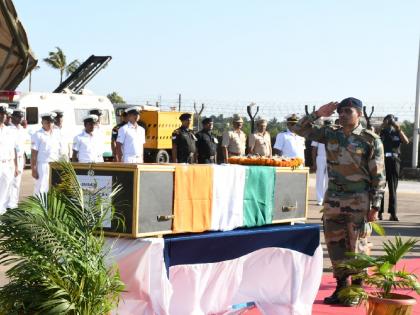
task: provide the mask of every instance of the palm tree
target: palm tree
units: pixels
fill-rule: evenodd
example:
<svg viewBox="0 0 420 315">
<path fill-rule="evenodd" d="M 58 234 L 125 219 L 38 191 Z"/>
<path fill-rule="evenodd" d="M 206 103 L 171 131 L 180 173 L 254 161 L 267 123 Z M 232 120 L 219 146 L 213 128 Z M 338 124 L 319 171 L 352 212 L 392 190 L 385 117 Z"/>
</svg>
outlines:
<svg viewBox="0 0 420 315">
<path fill-rule="evenodd" d="M 31 91 L 32 87 L 32 71 L 35 71 L 39 69 L 41 67 L 38 65 L 34 67 L 29 74 L 29 92 Z"/>
<path fill-rule="evenodd" d="M 105 263 L 107 252 L 104 248 L 105 239 L 101 228 L 104 221 L 112 211 L 112 206 L 101 198 L 101 191 L 83 190 L 77 180 L 76 173 L 69 162 L 61 162 L 56 166 L 62 182 L 58 186 L 52 187 L 48 193 L 29 197 L 18 205 L 18 209 L 10 209 L 0 217 L 0 265 L 13 265 L 6 273 L 11 282 L 0 288 L 0 314 L 57 314 L 84 315 L 107 314 L 118 304 L 119 296 L 124 286 L 120 279 L 117 266 L 107 267 Z M 118 188 L 111 193 L 110 199 L 117 192 Z"/>
<path fill-rule="evenodd" d="M 80 63 L 77 59 L 73 60 L 70 64 L 67 64 L 66 59 L 66 55 L 65 55 L 60 47 L 56 47 L 57 51 L 55 52 L 49 52 L 49 56 L 48 58 L 44 58 L 43 61 L 53 68 L 59 70 L 60 72 L 60 84 L 61 84 L 63 80 L 63 76 L 66 71 L 67 76 L 68 75 L 76 70 Z"/>
</svg>

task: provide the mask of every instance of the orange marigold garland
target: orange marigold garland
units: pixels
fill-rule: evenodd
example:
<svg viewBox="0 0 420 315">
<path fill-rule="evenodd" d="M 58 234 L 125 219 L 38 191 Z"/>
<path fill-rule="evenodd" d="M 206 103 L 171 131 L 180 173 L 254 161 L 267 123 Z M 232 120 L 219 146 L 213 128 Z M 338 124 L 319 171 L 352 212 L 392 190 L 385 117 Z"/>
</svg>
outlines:
<svg viewBox="0 0 420 315">
<path fill-rule="evenodd" d="M 300 158 L 272 157 L 274 158 L 261 157 L 255 156 L 233 156 L 228 158 L 228 162 L 231 164 L 250 165 L 274 166 L 277 167 L 287 167 L 296 168 L 303 165 L 303 160 Z"/>
</svg>

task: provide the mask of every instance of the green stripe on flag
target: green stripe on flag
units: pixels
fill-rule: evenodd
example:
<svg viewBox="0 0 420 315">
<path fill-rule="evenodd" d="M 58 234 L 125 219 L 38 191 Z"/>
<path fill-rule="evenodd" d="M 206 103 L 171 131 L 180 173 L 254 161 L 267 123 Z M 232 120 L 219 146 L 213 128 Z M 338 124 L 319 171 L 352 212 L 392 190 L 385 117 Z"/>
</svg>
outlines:
<svg viewBox="0 0 420 315">
<path fill-rule="evenodd" d="M 244 226 L 250 227 L 254 226 L 258 226 L 271 223 L 274 203 L 275 175 L 275 168 L 266 166 L 248 166 L 246 170 L 245 181 L 243 210 L 244 218 Z"/>
</svg>

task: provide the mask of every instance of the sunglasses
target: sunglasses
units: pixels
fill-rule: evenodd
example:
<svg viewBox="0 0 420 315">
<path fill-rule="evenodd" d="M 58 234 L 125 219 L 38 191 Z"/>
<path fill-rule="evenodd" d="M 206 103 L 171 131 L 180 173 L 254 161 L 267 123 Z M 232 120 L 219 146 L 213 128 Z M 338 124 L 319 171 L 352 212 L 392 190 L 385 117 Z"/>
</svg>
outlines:
<svg viewBox="0 0 420 315">
<path fill-rule="evenodd" d="M 342 113 L 349 114 L 349 115 L 353 113 L 353 109 L 350 107 L 343 107 L 345 108 L 341 108 L 337 110 L 337 113 L 340 114 Z"/>
</svg>

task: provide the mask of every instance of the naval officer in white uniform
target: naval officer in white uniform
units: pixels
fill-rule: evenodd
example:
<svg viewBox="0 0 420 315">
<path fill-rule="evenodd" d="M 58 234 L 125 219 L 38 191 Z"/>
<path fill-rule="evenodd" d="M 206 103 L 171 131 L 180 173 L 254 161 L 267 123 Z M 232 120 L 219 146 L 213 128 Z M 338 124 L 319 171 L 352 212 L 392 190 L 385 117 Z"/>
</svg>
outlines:
<svg viewBox="0 0 420 315">
<path fill-rule="evenodd" d="M 56 116 L 55 112 L 49 112 L 40 115 L 41 119 L 42 128 L 33 134 L 31 140 L 31 159 L 32 177 L 36 180 L 34 192 L 34 196 L 38 194 L 48 192 L 49 186 L 49 162 L 53 162 L 59 159 L 61 140 L 60 134 L 58 130 L 53 128 L 53 123 Z"/>
<path fill-rule="evenodd" d="M 73 141 L 73 153 L 72 160 L 73 162 L 90 163 L 96 163 L 103 162 L 103 148 L 102 137 L 96 132 L 94 132 L 95 126 L 98 120 L 98 115 L 89 115 L 83 119 L 85 128 L 83 132 L 75 137 Z"/>
<path fill-rule="evenodd" d="M 17 167 L 17 174 L 13 179 L 9 191 L 9 198 L 7 206 L 9 208 L 16 208 L 18 204 L 21 184 L 22 175 L 25 163 L 24 147 L 26 142 L 29 141 L 29 134 L 25 128 L 21 124 L 24 117 L 24 111 L 21 109 L 14 109 L 11 115 L 11 123 L 9 127 L 15 138 L 16 149 Z"/>
<path fill-rule="evenodd" d="M 0 214 L 4 213 L 9 205 L 7 205 L 9 198 L 10 185 L 12 184 L 13 179 L 17 174 L 16 144 L 15 136 L 10 127 L 6 126 L 5 123 L 7 115 L 8 104 L 4 103 L 0 103 Z"/>
<path fill-rule="evenodd" d="M 143 163 L 143 148 L 145 141 L 145 132 L 144 128 L 137 123 L 139 118 L 140 111 L 140 107 L 133 107 L 126 109 L 128 123 L 126 124 L 118 130 L 118 135 L 116 143 L 116 162 L 137 163 Z"/>
</svg>

